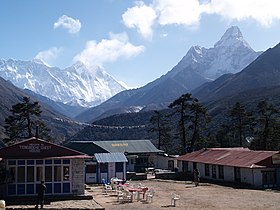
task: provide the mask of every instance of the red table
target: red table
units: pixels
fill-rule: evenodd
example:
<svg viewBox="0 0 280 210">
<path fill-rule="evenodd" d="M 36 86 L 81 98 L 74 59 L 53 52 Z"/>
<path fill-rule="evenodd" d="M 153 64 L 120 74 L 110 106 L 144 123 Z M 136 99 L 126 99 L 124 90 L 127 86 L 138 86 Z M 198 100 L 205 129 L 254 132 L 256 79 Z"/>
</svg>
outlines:
<svg viewBox="0 0 280 210">
<path fill-rule="evenodd" d="M 147 187 L 144 187 L 140 188 L 128 188 L 128 191 L 132 193 L 135 192 L 137 192 L 137 201 L 141 200 L 140 199 L 140 193 L 143 192 L 143 200 L 145 195 L 145 194 L 148 189 Z M 133 196 L 132 197 L 133 199 Z"/>
</svg>

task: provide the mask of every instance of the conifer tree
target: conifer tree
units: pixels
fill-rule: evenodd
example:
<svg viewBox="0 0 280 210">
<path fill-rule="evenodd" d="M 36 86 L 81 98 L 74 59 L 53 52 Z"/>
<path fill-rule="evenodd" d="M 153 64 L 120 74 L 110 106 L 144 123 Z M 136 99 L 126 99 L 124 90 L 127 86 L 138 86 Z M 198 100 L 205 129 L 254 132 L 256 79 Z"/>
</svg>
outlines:
<svg viewBox="0 0 280 210">
<path fill-rule="evenodd" d="M 179 113 L 180 117 L 179 122 L 179 134 L 181 141 L 181 149 L 180 154 L 185 154 L 187 149 L 187 138 L 186 123 L 188 120 L 189 115 L 189 111 L 190 105 L 193 100 L 191 92 L 186 94 L 184 94 L 177 99 L 169 105 L 169 108 L 175 109 L 175 113 Z"/>
<path fill-rule="evenodd" d="M 207 129 L 205 129 L 207 124 L 210 120 L 210 118 L 207 112 L 207 109 L 200 103 L 199 102 L 197 98 L 193 99 L 192 103 L 189 108 L 190 110 L 189 117 L 190 121 L 189 130 L 193 132 L 192 133 L 190 140 L 190 150 L 193 151 L 194 149 L 195 143 L 198 143 L 203 138 L 203 134 L 206 132 L 203 133 L 203 129 L 204 131 Z"/>
<path fill-rule="evenodd" d="M 278 138 L 276 130 L 278 124 L 277 120 L 279 116 L 279 110 L 272 104 L 266 101 L 261 101 L 257 106 L 258 117 L 257 118 L 256 138 L 252 144 L 253 149 L 260 150 L 274 150 L 273 146 L 271 145 L 274 145 L 273 140 L 274 142 Z"/>
<path fill-rule="evenodd" d="M 50 130 L 46 128 L 46 127 L 42 120 L 40 119 L 42 111 L 40 110 L 40 106 L 38 102 L 31 102 L 30 98 L 28 97 L 23 97 L 23 99 L 22 103 L 18 103 L 12 106 L 11 110 L 10 108 L 11 115 L 6 118 L 5 121 L 6 125 L 4 126 L 6 130 L 6 134 L 11 138 L 4 141 L 9 142 L 14 142 L 14 141 L 35 136 L 36 132 L 36 129 L 40 129 L 41 133 L 39 133 L 39 137 L 42 137 L 46 139 L 46 140 L 50 140 L 49 132 Z"/>
<path fill-rule="evenodd" d="M 171 147 L 171 139 L 170 130 L 171 132 L 170 126 L 168 126 L 167 116 L 165 115 L 160 111 L 156 110 L 150 120 L 153 126 L 151 130 L 152 132 L 156 132 L 158 136 L 158 144 L 157 148 L 160 149 L 164 149 L 165 152 L 169 153 L 171 150 L 170 145 Z"/>
<path fill-rule="evenodd" d="M 248 134 L 248 130 L 250 130 L 253 118 L 252 117 L 251 113 L 247 112 L 244 106 L 239 103 L 241 102 L 237 102 L 234 106 L 230 111 L 231 122 L 232 132 L 234 132 L 234 137 L 237 136 L 238 140 L 238 144 L 240 147 L 245 146 L 245 139 L 246 131 Z M 237 132 L 237 135 L 235 135 L 235 132 Z"/>
</svg>

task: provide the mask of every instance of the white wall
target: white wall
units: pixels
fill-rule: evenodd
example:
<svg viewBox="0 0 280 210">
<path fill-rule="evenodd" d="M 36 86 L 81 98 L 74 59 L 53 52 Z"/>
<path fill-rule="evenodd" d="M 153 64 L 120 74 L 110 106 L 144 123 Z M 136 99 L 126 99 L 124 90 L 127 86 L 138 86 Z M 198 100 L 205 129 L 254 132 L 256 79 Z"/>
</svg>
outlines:
<svg viewBox="0 0 280 210">
<path fill-rule="evenodd" d="M 155 168 L 164 169 L 169 169 L 168 167 L 168 163 L 169 161 L 173 161 L 174 163 L 174 168 L 178 167 L 177 166 L 177 160 L 174 158 L 166 156 L 158 155 L 157 155 L 154 161 L 155 161 Z"/>
<path fill-rule="evenodd" d="M 233 182 L 235 181 L 234 171 L 234 167 L 228 166 L 224 166 L 224 179 L 219 179 L 219 172 L 218 165 L 216 165 L 216 178 L 212 178 L 212 166 L 214 165 L 209 164 L 209 176 L 205 176 L 205 164 L 203 163 L 197 163 L 197 168 L 198 168 L 200 172 L 200 176 L 203 178 L 207 178 L 208 179 L 224 181 Z M 257 187 L 262 187 L 262 171 L 265 169 L 258 169 L 244 168 L 240 168 L 241 182 L 253 185 Z M 178 167 L 179 171 L 183 171 L 183 161 L 178 161 Z M 188 168 L 187 170 L 192 172 L 193 170 L 193 162 L 188 162 Z"/>
<path fill-rule="evenodd" d="M 134 155 L 132 156 L 127 156 L 128 162 L 128 164 L 126 164 L 126 170 L 129 171 L 134 171 L 134 168 L 136 160 L 136 156 Z M 133 165 L 132 163 L 133 161 Z"/>
<path fill-rule="evenodd" d="M 224 166 L 224 181 L 234 182 L 235 177 L 234 176 L 234 167 L 226 166 Z M 218 169 L 217 172 L 218 174 Z"/>
</svg>

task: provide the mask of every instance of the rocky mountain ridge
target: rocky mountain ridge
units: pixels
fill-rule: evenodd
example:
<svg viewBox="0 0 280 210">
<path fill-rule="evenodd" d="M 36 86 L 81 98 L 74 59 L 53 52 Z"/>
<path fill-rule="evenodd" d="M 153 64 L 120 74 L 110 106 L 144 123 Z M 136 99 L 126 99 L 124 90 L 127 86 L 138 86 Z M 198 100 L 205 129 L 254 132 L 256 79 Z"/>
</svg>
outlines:
<svg viewBox="0 0 280 210">
<path fill-rule="evenodd" d="M 177 65 L 164 75 L 142 87 L 137 89 L 123 91 L 108 100 L 97 106 L 89 109 L 77 116 L 77 119 L 83 121 L 92 121 L 102 115 L 109 116 L 104 113 L 117 114 L 121 110 L 124 112 L 134 106 L 141 107 L 146 110 L 151 108 L 153 109 L 165 107 L 174 100 L 184 93 L 189 92 L 210 81 L 214 80 L 220 76 L 227 73 L 236 73 L 240 71 L 256 59 L 262 52 L 255 52 L 244 39 L 240 30 L 237 26 L 231 26 L 225 33 L 219 41 L 213 47 L 208 49 L 200 46 L 193 46 L 190 49 Z"/>
<path fill-rule="evenodd" d="M 92 68 L 86 67 L 83 63 L 78 62 L 68 68 L 62 69 L 55 67 L 49 67 L 39 60 L 24 61 L 9 59 L 8 60 L 0 59 L 0 76 L 5 79 L 11 81 L 16 86 L 23 89 L 28 89 L 36 93 L 49 98 L 55 101 L 74 106 L 90 107 L 95 106 L 105 101 L 114 95 L 126 89 L 122 84 L 117 81 L 103 69 L 99 67 Z"/>
</svg>

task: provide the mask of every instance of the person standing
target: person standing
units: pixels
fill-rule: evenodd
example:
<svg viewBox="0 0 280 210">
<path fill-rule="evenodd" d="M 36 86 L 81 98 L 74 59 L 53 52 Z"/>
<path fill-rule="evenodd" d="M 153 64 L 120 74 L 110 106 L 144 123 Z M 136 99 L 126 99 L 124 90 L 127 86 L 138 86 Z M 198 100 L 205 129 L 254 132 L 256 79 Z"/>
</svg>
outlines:
<svg viewBox="0 0 280 210">
<path fill-rule="evenodd" d="M 194 169 L 193 173 L 195 186 L 197 187 L 199 184 L 200 178 L 200 174 L 198 169 L 196 169 L 198 168 Z"/>
<path fill-rule="evenodd" d="M 45 181 L 40 181 L 42 182 L 38 185 L 37 190 L 37 200 L 36 207 L 34 208 L 38 209 L 39 203 L 42 209 L 44 205 L 44 195 L 46 190 L 46 186 L 44 182 Z"/>
</svg>

